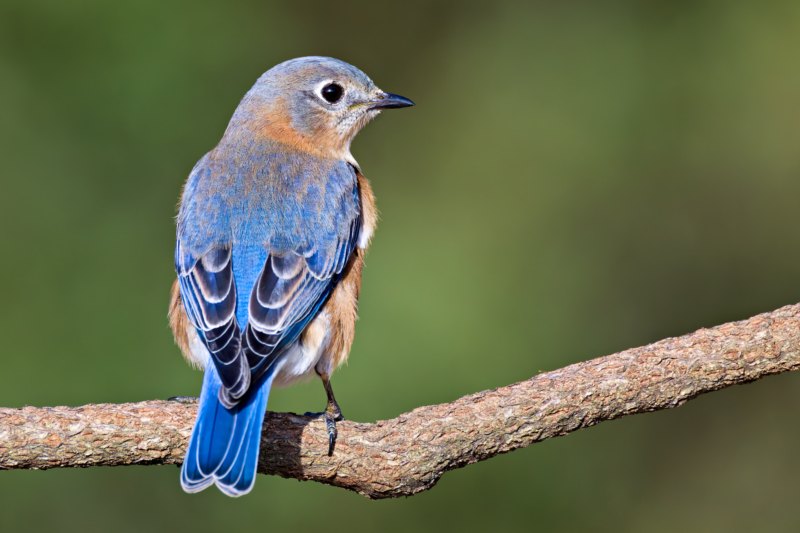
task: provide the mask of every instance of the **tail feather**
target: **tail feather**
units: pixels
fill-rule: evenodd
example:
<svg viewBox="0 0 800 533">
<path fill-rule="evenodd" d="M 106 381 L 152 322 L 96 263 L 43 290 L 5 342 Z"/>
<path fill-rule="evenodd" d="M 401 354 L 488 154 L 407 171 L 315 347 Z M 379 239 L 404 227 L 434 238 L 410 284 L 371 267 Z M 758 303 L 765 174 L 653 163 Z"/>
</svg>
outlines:
<svg viewBox="0 0 800 533">
<path fill-rule="evenodd" d="M 244 495 L 251 490 L 255 481 L 263 422 L 273 373 L 263 376 L 251 386 L 250 392 L 236 405 L 230 409 L 223 407 L 218 398 L 221 381 L 213 365 L 209 365 L 206 369 L 195 425 L 187 450 L 181 472 L 181 485 L 188 494 L 198 492 L 215 483 L 222 492 L 233 497 Z"/>
<path fill-rule="evenodd" d="M 259 452 L 258 448 L 243 446 L 228 470 L 217 482 L 218 487 L 226 494 L 234 497 L 248 493 L 251 489 L 255 480 Z M 261 427 L 263 425 L 252 420 L 249 423 L 244 442 L 249 442 L 253 440 L 260 441 Z"/>
</svg>

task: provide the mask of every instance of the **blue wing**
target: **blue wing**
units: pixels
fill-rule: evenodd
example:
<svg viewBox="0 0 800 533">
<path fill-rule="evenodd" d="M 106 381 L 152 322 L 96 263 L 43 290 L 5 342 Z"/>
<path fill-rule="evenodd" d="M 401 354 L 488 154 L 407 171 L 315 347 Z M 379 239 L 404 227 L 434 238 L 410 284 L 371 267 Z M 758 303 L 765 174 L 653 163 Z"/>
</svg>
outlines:
<svg viewBox="0 0 800 533">
<path fill-rule="evenodd" d="M 342 276 L 356 243 L 362 219 L 358 216 L 350 221 L 349 229 L 342 236 L 331 235 L 313 250 L 298 250 L 282 255 L 270 255 L 258 276 L 249 299 L 248 314 L 249 318 L 242 343 L 252 374 L 252 378 L 256 379 L 271 368 L 284 350 L 294 342 L 325 301 Z M 354 201 L 358 201 L 356 189 Z"/>
<path fill-rule="evenodd" d="M 176 250 L 176 264 L 181 292 L 188 317 L 209 352 L 221 383 L 219 400 L 228 408 L 236 404 L 249 389 L 250 383 L 272 368 L 283 351 L 294 342 L 325 301 L 341 277 L 356 244 L 361 225 L 361 217 L 357 208 L 346 220 L 340 220 L 333 228 L 321 232 L 315 242 L 302 244 L 290 252 L 274 253 L 262 246 L 232 245 L 213 249 L 196 259 L 187 254 L 179 238 Z M 358 189 L 354 182 L 350 200 L 358 207 Z M 257 263 L 265 255 L 259 272 L 252 267 L 254 255 Z M 242 295 L 240 291 L 249 286 L 251 293 Z M 247 303 L 246 314 L 242 312 L 243 303 Z M 243 282 L 241 287 L 237 281 L 240 277 Z M 235 265 L 238 259 L 243 265 Z M 240 325 L 244 322 L 244 334 Z"/>
<path fill-rule="evenodd" d="M 232 407 L 248 390 L 251 380 L 251 372 L 240 346 L 240 330 L 235 313 L 237 305 L 236 285 L 233 273 L 232 248 L 222 248 L 211 251 L 192 263 L 189 269 L 177 265 L 180 288 L 187 316 L 211 355 L 221 383 L 220 401 L 227 407 Z M 181 257 L 181 246 L 179 241 L 176 251 L 176 256 Z"/>
</svg>

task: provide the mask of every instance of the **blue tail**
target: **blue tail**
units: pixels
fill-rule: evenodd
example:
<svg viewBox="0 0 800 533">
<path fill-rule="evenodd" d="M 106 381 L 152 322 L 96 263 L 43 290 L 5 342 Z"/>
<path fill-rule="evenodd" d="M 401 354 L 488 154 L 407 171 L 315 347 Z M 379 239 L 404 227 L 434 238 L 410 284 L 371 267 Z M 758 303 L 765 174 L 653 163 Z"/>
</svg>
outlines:
<svg viewBox="0 0 800 533">
<path fill-rule="evenodd" d="M 215 483 L 224 494 L 234 498 L 249 493 L 255 481 L 260 445 L 261 432 L 269 393 L 274 373 L 270 372 L 260 377 L 240 403 L 231 409 L 226 409 L 220 404 L 218 397 L 221 381 L 213 364 L 206 367 L 196 421 L 181 471 L 181 485 L 186 493 L 198 492 Z"/>
</svg>

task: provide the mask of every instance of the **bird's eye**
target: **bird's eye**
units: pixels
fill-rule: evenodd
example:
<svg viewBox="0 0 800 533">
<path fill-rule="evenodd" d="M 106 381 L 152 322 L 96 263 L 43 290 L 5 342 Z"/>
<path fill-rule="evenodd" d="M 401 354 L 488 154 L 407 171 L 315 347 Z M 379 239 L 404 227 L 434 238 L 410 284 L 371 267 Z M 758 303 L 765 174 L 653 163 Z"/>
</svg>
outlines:
<svg viewBox="0 0 800 533">
<path fill-rule="evenodd" d="M 328 102 L 332 104 L 338 102 L 341 98 L 344 92 L 343 88 L 339 85 L 335 83 L 331 83 L 326 85 L 322 88 L 321 93 L 324 99 Z"/>
</svg>

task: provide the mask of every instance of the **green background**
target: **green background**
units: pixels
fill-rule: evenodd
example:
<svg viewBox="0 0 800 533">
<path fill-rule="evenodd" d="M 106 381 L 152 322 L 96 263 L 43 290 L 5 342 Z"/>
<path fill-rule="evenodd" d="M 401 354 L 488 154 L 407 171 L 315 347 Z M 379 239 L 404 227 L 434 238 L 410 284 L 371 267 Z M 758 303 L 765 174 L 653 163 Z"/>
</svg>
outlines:
<svg viewBox="0 0 800 533">
<path fill-rule="evenodd" d="M 184 364 L 167 328 L 166 311 L 172 279 L 175 207 L 182 183 L 195 162 L 218 141 L 238 101 L 263 71 L 293 56 L 330 55 L 359 66 L 383 89 L 412 98 L 417 107 L 385 113 L 357 137 L 352 151 L 374 186 L 382 217 L 365 272 L 359 324 L 350 362 L 332 380 L 345 416 L 364 423 L 529 378 L 539 372 L 800 302 L 800 4 L 795 1 L 428 2 L 202 2 L 153 0 L 136 2 L 1 0 L 0 10 L 0 405 L 9 407 L 140 401 L 198 392 L 202 375 Z M 176 466 L 0 472 L 0 529 L 4 531 L 467 531 L 800 531 L 800 373 L 774 377 L 699 398 L 678 409 L 619 420 L 448 473 L 433 490 L 408 499 L 374 502 L 336 488 L 261 475 L 251 495 L 234 501 L 213 490 L 190 496 L 180 491 Z M 297 412 L 322 409 L 325 392 L 314 383 L 273 393 L 270 409 Z"/>
</svg>

